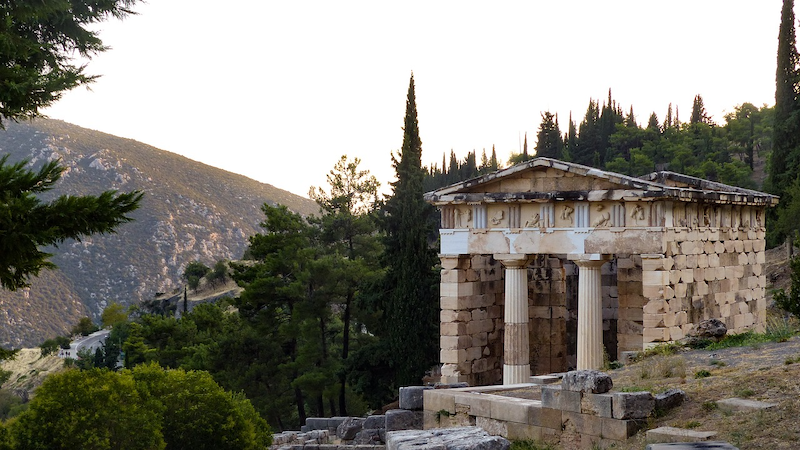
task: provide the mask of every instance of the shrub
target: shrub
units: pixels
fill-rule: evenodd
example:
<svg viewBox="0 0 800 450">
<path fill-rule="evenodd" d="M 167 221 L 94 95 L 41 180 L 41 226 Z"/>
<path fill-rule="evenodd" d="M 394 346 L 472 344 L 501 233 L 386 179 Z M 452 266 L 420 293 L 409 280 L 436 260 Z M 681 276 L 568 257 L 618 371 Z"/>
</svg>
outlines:
<svg viewBox="0 0 800 450">
<path fill-rule="evenodd" d="M 709 377 L 711 376 L 711 374 L 708 370 L 702 369 L 695 373 L 695 378 L 698 379 Z"/>
<path fill-rule="evenodd" d="M 84 371 L 70 370 L 48 377 L 38 390 L 27 411 L 23 412 L 10 426 L 10 435 L 17 448 L 147 449 L 181 448 L 201 449 L 262 449 L 271 445 L 271 433 L 266 423 L 242 395 L 224 391 L 206 372 L 186 372 L 182 370 L 166 370 L 156 365 L 142 365 L 131 371 L 114 372 L 97 369 Z"/>
</svg>

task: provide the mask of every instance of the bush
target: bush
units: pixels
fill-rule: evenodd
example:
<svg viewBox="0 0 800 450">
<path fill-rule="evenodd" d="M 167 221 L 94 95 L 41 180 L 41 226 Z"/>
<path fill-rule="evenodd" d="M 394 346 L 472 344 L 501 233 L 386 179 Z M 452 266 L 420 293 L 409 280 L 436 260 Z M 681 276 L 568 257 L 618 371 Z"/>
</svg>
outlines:
<svg viewBox="0 0 800 450">
<path fill-rule="evenodd" d="M 131 371 L 114 372 L 96 369 L 84 371 L 72 370 L 49 376 L 38 390 L 27 411 L 23 412 L 9 427 L 13 448 L 30 449 L 79 448 L 84 449 L 144 449 L 189 448 L 194 450 L 213 449 L 263 449 L 271 445 L 271 431 L 246 398 L 223 390 L 206 372 L 186 372 L 182 370 L 166 370 L 156 365 L 142 365 Z"/>
</svg>

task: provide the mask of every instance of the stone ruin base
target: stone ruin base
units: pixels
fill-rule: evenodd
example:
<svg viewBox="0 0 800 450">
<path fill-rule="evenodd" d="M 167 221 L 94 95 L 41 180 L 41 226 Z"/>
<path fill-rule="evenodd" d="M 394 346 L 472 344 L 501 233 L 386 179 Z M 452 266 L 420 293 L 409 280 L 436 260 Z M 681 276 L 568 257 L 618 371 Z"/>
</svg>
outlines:
<svg viewBox="0 0 800 450">
<path fill-rule="evenodd" d="M 674 390 L 655 396 L 648 392 L 610 392 L 613 383 L 608 375 L 595 371 L 575 371 L 565 374 L 561 384 L 541 385 L 541 400 L 536 400 L 496 395 L 502 392 L 539 387 L 531 382 L 525 384 L 424 391 L 424 425 L 426 429 L 467 426 L 479 426 L 491 434 L 515 440 L 532 440 L 558 443 L 565 449 L 590 448 L 595 445 L 604 448 L 621 443 L 638 432 L 649 416 L 657 409 L 664 410 L 680 405 L 686 396 L 682 391 Z"/>
</svg>

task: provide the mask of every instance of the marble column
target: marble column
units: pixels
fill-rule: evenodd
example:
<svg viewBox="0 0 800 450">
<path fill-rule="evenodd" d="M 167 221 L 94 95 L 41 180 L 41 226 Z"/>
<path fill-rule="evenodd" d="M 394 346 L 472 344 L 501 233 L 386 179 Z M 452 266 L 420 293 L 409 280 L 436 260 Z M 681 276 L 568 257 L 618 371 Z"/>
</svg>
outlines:
<svg viewBox="0 0 800 450">
<path fill-rule="evenodd" d="M 505 268 L 505 298 L 504 317 L 505 327 L 503 381 L 503 385 L 526 383 L 530 381 L 529 329 L 527 267 L 529 260 L 529 255 L 509 254 L 511 255 L 494 255 L 495 259 L 499 260 Z"/>
<path fill-rule="evenodd" d="M 570 258 L 575 262 L 579 269 L 578 286 L 578 305 L 577 370 L 600 369 L 603 364 L 603 319 L 602 296 L 601 267 L 607 260 L 607 256 L 596 254 L 588 254 Z"/>
</svg>

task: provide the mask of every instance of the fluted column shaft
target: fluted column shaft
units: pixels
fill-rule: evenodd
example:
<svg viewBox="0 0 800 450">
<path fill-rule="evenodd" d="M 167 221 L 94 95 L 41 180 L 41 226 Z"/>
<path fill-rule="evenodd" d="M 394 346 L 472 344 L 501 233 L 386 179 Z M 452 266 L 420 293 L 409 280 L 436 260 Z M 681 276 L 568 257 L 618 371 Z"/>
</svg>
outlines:
<svg viewBox="0 0 800 450">
<path fill-rule="evenodd" d="M 603 322 L 601 266 L 605 263 L 605 259 L 600 255 L 586 255 L 585 257 L 573 259 L 579 269 L 578 288 L 578 325 L 577 348 L 577 370 L 600 369 L 603 364 Z"/>
<path fill-rule="evenodd" d="M 530 379 L 529 330 L 527 267 L 529 259 L 527 255 L 494 255 L 505 266 L 505 297 L 504 318 L 505 326 L 503 384 L 509 384 L 528 383 Z"/>
</svg>

